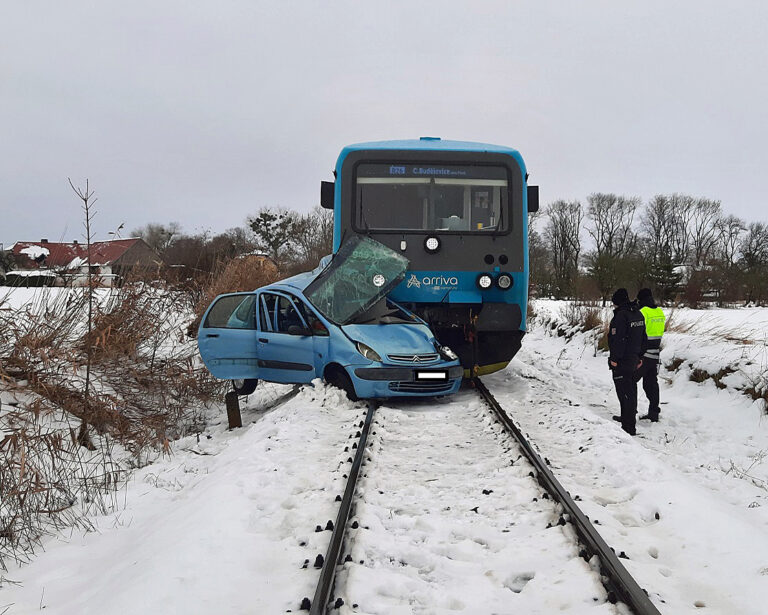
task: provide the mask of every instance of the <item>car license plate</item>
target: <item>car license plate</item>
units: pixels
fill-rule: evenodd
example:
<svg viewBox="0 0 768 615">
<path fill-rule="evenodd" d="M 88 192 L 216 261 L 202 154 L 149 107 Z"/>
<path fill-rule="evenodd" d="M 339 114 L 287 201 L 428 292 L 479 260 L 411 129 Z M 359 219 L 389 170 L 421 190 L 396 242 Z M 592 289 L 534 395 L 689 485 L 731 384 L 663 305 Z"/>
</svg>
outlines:
<svg viewBox="0 0 768 615">
<path fill-rule="evenodd" d="M 448 379 L 448 375 L 446 371 L 416 371 L 416 379 L 419 380 L 443 380 L 443 381 Z"/>
</svg>

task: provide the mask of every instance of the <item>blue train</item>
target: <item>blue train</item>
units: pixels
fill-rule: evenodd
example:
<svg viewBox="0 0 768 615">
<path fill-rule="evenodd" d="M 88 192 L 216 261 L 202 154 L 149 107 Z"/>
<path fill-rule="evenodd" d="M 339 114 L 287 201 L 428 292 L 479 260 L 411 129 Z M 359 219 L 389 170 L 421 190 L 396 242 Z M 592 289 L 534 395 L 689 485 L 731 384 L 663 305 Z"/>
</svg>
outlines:
<svg viewBox="0 0 768 615">
<path fill-rule="evenodd" d="M 528 279 L 527 213 L 538 210 L 538 186 L 528 186 L 525 162 L 515 149 L 487 144 L 444 140 L 426 136 L 420 139 L 363 143 L 344 147 L 336 163 L 335 181 L 321 183 L 321 206 L 334 210 L 334 253 L 353 236 L 370 237 L 403 255 L 410 261 L 410 268 L 402 282 L 387 295 L 425 320 L 439 342 L 457 353 L 467 376 L 481 375 L 502 369 L 519 350 L 526 326 Z"/>
</svg>

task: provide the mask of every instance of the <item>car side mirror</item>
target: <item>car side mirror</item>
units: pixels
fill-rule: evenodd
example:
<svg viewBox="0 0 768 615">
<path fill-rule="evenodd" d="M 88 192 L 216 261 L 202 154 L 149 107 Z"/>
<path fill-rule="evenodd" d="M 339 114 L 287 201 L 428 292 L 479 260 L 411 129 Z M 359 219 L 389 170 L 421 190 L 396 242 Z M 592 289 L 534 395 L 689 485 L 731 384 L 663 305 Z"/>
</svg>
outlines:
<svg viewBox="0 0 768 615">
<path fill-rule="evenodd" d="M 320 203 L 322 208 L 333 210 L 334 208 L 335 186 L 334 182 L 321 181 L 321 198 Z"/>
<path fill-rule="evenodd" d="M 530 186 L 530 184 L 527 188 L 527 207 L 528 213 L 534 213 L 539 211 L 539 186 Z"/>
<path fill-rule="evenodd" d="M 299 325 L 290 325 L 287 330 L 287 334 L 298 336 L 312 336 L 312 331 L 308 328 L 303 327 Z"/>
</svg>

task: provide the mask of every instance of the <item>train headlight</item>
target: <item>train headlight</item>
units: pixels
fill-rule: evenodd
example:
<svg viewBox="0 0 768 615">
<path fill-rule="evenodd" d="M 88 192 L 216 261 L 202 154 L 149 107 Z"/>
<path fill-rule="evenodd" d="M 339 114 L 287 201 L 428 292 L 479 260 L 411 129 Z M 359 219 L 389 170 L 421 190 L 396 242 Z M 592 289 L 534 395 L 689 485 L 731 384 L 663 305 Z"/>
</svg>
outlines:
<svg viewBox="0 0 768 615">
<path fill-rule="evenodd" d="M 482 290 L 490 289 L 493 283 L 493 279 L 490 274 L 482 273 L 477 278 L 476 282 L 478 287 Z"/>
<path fill-rule="evenodd" d="M 502 273 L 497 277 L 496 282 L 497 286 L 502 290 L 506 290 L 512 287 L 513 283 L 513 279 L 511 275 L 507 273 Z"/>
<path fill-rule="evenodd" d="M 439 251 L 441 246 L 441 243 L 438 237 L 434 236 L 428 236 L 424 242 L 424 247 L 427 252 L 433 254 Z"/>
<path fill-rule="evenodd" d="M 365 344 L 358 341 L 356 345 L 358 352 L 362 355 L 368 360 L 380 362 L 381 358 L 379 354 L 371 348 Z"/>
</svg>

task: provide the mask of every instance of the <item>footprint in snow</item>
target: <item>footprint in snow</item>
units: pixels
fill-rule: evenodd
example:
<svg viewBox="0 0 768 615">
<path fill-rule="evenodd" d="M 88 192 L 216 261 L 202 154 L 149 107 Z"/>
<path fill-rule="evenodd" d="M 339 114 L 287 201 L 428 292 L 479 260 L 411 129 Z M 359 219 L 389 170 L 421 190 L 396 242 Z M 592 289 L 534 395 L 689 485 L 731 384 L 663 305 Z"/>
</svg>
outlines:
<svg viewBox="0 0 768 615">
<path fill-rule="evenodd" d="M 506 587 L 515 593 L 521 593 L 524 588 L 535 576 L 535 572 L 525 572 L 503 581 L 505 587 Z"/>
</svg>

